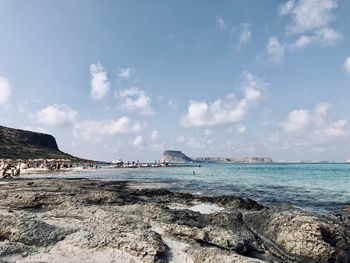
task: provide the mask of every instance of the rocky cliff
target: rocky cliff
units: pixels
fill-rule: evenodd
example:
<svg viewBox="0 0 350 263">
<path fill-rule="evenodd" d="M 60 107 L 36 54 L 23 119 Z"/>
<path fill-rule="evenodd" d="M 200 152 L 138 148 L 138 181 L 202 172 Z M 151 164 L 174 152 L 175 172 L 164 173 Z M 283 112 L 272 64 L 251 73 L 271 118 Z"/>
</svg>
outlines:
<svg viewBox="0 0 350 263">
<path fill-rule="evenodd" d="M 167 150 L 166 152 L 165 150 L 162 156 L 162 160 L 163 162 L 174 163 L 178 163 L 193 162 L 193 159 L 187 156 L 180 151 Z"/>
<path fill-rule="evenodd" d="M 0 159 L 36 159 L 40 158 L 51 159 L 79 159 L 75 157 L 65 153 L 59 150 L 56 140 L 52 135 L 10 128 L 0 126 Z"/>
</svg>

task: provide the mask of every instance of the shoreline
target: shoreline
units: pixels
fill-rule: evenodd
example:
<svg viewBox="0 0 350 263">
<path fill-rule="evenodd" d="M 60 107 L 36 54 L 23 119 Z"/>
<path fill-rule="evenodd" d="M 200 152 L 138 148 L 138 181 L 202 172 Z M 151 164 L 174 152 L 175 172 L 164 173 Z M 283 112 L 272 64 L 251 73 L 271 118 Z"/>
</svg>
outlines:
<svg viewBox="0 0 350 263">
<path fill-rule="evenodd" d="M 137 187 L 143 185 L 147 188 L 151 185 L 162 185 L 161 187 L 168 190 L 180 193 L 187 193 L 189 190 L 170 182 L 160 182 L 156 183 L 146 180 L 134 180 L 130 178 L 121 179 L 108 177 L 109 178 L 98 178 L 100 173 L 93 173 L 96 171 L 108 172 L 109 171 L 116 170 L 114 171 L 129 169 L 135 169 L 139 171 L 147 170 L 147 168 L 152 168 L 156 169 L 161 168 L 180 168 L 182 167 L 189 168 L 197 166 L 189 166 L 187 165 L 183 166 L 149 167 L 139 167 L 125 168 L 119 167 L 103 166 L 96 168 L 86 167 L 88 168 L 76 167 L 69 169 L 53 170 L 29 168 L 18 177 L 13 179 L 43 179 L 47 178 L 56 179 L 83 179 L 109 181 L 129 181 L 130 186 L 134 182 Z M 244 198 L 249 198 L 255 200 L 268 207 L 288 206 L 296 210 L 320 216 L 329 216 L 344 217 L 350 219 L 350 208 L 348 203 L 343 204 L 333 208 L 333 209 L 316 206 L 304 206 L 301 204 L 289 203 L 285 201 L 279 201 L 278 198 L 272 202 L 264 200 L 256 196 L 245 193 L 241 194 L 237 194 L 236 192 L 220 193 L 205 192 L 194 189 L 195 190 L 190 192 L 196 195 L 207 195 L 212 196 L 229 195 L 233 195 Z M 190 169 L 191 175 L 196 175 L 197 175 L 197 171 L 195 174 Z M 4 179 L 3 183 L 7 181 Z M 92 174 L 92 177 L 88 176 Z"/>
<path fill-rule="evenodd" d="M 350 221 L 328 216 L 318 216 L 286 207 L 272 208 L 265 207 L 252 200 L 231 196 L 199 196 L 187 193 L 170 192 L 159 185 L 150 188 L 150 184 L 125 181 L 93 180 L 89 179 L 68 179 L 56 178 L 21 178 L 10 180 L 1 180 L 0 196 L 0 262 L 84 262 L 112 262 L 111 258 L 118 262 L 265 262 L 274 261 L 279 262 L 322 261 L 347 262 L 350 257 L 348 245 L 350 241 Z M 335 241 L 330 245 L 329 238 Z"/>
</svg>

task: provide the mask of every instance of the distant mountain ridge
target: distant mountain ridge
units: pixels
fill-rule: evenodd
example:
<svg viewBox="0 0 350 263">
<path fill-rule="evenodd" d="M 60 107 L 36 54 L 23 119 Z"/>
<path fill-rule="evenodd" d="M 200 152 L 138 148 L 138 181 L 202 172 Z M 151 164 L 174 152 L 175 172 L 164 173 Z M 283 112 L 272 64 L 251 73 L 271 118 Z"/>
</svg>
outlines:
<svg viewBox="0 0 350 263">
<path fill-rule="evenodd" d="M 73 156 L 63 152 L 59 150 L 56 140 L 52 135 L 29 131 L 11 128 L 0 126 L 0 159 L 62 159 L 79 160 L 79 158 Z"/>
<path fill-rule="evenodd" d="M 162 159 L 163 161 L 171 163 L 176 163 L 197 162 L 204 162 L 225 163 L 271 163 L 274 161 L 269 157 L 237 157 L 233 158 L 217 157 L 199 157 L 193 158 L 189 157 L 180 151 L 168 150 L 163 152 Z"/>
</svg>

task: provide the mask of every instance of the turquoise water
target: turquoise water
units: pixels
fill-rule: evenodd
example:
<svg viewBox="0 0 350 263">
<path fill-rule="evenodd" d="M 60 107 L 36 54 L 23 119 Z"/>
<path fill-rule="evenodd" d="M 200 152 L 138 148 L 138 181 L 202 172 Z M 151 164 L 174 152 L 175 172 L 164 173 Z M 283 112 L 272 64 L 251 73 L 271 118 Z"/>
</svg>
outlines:
<svg viewBox="0 0 350 263">
<path fill-rule="evenodd" d="M 203 163 L 201 167 L 184 167 L 129 169 L 99 169 L 95 171 L 85 171 L 65 173 L 63 177 L 81 177 L 120 180 L 131 180 L 154 183 L 164 183 L 171 190 L 210 195 L 234 195 L 251 198 L 263 204 L 271 206 L 286 203 L 305 210 L 319 213 L 338 212 L 345 207 L 350 207 L 350 164 L 207 164 Z"/>
</svg>

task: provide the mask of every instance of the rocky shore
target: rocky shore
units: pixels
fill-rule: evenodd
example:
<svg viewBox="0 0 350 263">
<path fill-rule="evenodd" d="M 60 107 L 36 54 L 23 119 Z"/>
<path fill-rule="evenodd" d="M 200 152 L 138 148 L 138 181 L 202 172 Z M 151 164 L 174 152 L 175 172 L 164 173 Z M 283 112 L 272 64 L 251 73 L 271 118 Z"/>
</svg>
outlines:
<svg viewBox="0 0 350 263">
<path fill-rule="evenodd" d="M 274 208 L 267 208 L 252 200 L 232 196 L 214 197 L 205 197 L 182 193 L 175 193 L 159 188 L 153 188 L 148 185 L 129 182 L 75 179 L 18 179 L 0 181 L 0 262 L 189 262 L 223 263 L 228 262 L 350 262 L 350 222 L 341 218 L 312 215 L 286 207 Z"/>
</svg>

